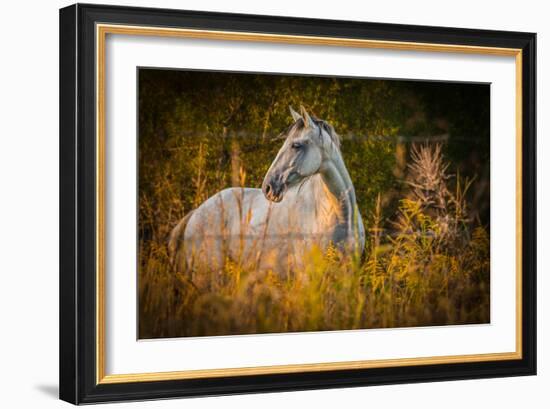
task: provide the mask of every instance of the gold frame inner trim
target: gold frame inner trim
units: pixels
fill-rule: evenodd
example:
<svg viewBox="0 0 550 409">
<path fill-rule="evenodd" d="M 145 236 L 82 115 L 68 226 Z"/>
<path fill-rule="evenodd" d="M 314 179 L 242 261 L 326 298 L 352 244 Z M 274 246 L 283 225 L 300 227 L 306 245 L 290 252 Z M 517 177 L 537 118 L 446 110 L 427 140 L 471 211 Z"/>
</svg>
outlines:
<svg viewBox="0 0 550 409">
<path fill-rule="evenodd" d="M 338 370 L 395 367 L 457 363 L 517 360 L 522 358 L 522 163 L 522 49 L 444 44 L 421 43 L 312 36 L 301 36 L 259 33 L 154 27 L 105 24 L 96 24 L 96 120 L 97 134 L 96 147 L 97 151 L 96 190 L 97 194 L 96 259 L 97 264 L 96 279 L 96 383 L 102 384 L 210 378 L 217 377 L 314 372 Z M 460 53 L 490 55 L 515 57 L 516 73 L 516 331 L 516 350 L 511 352 L 409 358 L 285 365 L 163 372 L 120 374 L 105 374 L 105 267 L 104 263 L 105 239 L 105 46 L 107 34 L 185 38 L 232 41 L 264 42 L 273 43 L 349 47 L 409 51 Z"/>
</svg>

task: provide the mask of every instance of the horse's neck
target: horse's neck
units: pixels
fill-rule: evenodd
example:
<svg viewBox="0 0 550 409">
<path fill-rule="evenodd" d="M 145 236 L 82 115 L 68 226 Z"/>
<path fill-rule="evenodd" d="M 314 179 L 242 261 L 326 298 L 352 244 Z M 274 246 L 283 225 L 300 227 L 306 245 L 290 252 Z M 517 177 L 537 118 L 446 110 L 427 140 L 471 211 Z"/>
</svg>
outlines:
<svg viewBox="0 0 550 409">
<path fill-rule="evenodd" d="M 330 159 L 325 160 L 321 167 L 320 172 L 323 190 L 337 213 L 338 220 L 339 224 L 351 225 L 355 217 L 354 213 L 356 208 L 356 202 L 355 191 L 351 179 L 339 152 L 335 152 Z"/>
</svg>

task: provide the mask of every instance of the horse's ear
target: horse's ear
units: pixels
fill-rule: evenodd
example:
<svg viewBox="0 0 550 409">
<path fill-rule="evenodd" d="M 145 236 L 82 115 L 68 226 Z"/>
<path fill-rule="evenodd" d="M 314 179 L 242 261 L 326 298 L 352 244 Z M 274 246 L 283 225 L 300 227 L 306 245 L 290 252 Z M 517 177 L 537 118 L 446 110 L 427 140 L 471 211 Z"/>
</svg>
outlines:
<svg viewBox="0 0 550 409">
<path fill-rule="evenodd" d="M 307 112 L 305 108 L 301 104 L 301 112 L 304 123 L 306 128 L 315 126 L 315 124 Z"/>
<path fill-rule="evenodd" d="M 303 118 L 292 108 L 293 107 L 289 105 L 289 109 L 293 119 L 295 122 Z"/>
</svg>

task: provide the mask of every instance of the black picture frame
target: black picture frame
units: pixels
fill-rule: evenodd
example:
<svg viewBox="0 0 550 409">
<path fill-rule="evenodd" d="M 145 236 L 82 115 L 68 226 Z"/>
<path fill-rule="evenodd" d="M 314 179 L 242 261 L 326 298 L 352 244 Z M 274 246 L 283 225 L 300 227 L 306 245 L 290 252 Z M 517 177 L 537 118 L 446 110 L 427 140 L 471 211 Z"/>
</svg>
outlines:
<svg viewBox="0 0 550 409">
<path fill-rule="evenodd" d="M 60 365 L 60 398 L 74 404 L 116 401 L 299 390 L 510 376 L 536 375 L 536 90 L 536 34 L 531 33 L 464 29 L 235 14 L 78 4 L 60 9 Z M 101 23 L 308 36 L 492 47 L 522 49 L 522 136 L 522 326 L 522 359 L 493 361 L 291 373 L 175 380 L 102 384 L 97 382 L 96 329 L 97 316 L 96 303 L 96 153 L 96 23 Z"/>
</svg>

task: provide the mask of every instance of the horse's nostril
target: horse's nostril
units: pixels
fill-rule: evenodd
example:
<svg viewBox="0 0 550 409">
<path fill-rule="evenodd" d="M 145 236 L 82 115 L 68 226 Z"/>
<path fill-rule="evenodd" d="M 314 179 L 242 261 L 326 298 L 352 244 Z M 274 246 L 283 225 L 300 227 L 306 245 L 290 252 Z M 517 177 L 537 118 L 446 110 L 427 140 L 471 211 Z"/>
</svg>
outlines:
<svg viewBox="0 0 550 409">
<path fill-rule="evenodd" d="M 268 183 L 265 188 L 265 193 L 268 194 L 269 194 L 269 193 L 271 189 L 270 185 Z"/>
</svg>

